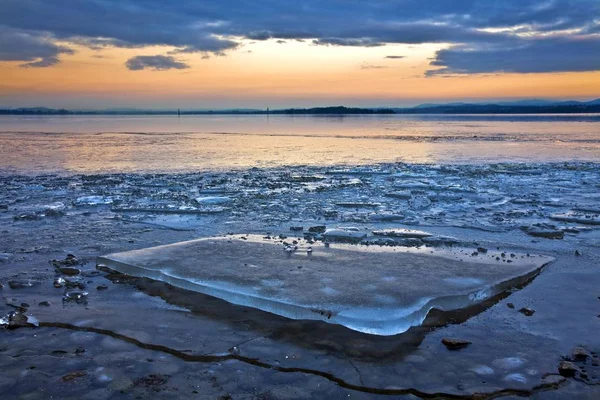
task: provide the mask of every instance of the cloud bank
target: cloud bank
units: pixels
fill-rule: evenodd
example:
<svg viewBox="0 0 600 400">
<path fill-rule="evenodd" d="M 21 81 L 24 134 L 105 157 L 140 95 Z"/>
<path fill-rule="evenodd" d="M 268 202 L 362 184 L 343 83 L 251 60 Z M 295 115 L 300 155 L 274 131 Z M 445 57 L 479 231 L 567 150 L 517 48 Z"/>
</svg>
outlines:
<svg viewBox="0 0 600 400">
<path fill-rule="evenodd" d="M 0 17 L 0 61 L 21 61 L 26 67 L 45 67 L 58 64 L 61 55 L 72 53 L 73 49 L 56 43 L 74 43 L 96 49 L 107 47 L 140 48 L 147 46 L 169 46 L 175 48 L 173 54 L 198 52 L 222 55 L 237 48 L 243 40 L 310 40 L 313 45 L 373 47 L 391 43 L 413 44 L 442 43 L 451 45 L 435 55 L 429 75 L 455 73 L 588 71 L 600 69 L 600 57 L 595 56 L 600 42 L 600 2 L 596 0 L 505 0 L 501 1 L 473 0 L 450 1 L 442 0 L 372 0 L 367 2 L 356 0 L 305 0 L 301 2 L 229 0 L 213 1 L 181 0 L 175 3 L 158 0 L 90 0 L 86 1 L 4 0 Z"/>
<path fill-rule="evenodd" d="M 186 69 L 190 67 L 186 63 L 178 61 L 173 56 L 155 55 L 150 56 L 138 56 L 130 58 L 126 63 L 127 68 L 134 71 L 139 70 L 149 69 L 157 71 L 163 71 L 173 69 Z"/>
</svg>

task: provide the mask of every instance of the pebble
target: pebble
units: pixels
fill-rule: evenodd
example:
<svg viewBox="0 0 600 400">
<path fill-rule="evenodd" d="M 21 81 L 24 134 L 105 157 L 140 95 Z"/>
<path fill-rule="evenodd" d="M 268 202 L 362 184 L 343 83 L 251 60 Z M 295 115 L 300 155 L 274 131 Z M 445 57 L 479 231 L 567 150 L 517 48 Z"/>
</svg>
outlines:
<svg viewBox="0 0 600 400">
<path fill-rule="evenodd" d="M 450 350 L 458 350 L 466 347 L 469 346 L 472 342 L 460 339 L 448 338 L 443 338 L 441 342 Z"/>
<path fill-rule="evenodd" d="M 65 275 L 72 276 L 79 275 L 81 271 L 79 269 L 71 267 L 61 267 L 56 270 Z"/>
<path fill-rule="evenodd" d="M 584 361 L 591 357 L 591 353 L 589 352 L 585 349 L 581 347 L 578 347 L 573 350 L 572 355 L 572 359 L 575 361 Z"/>
<path fill-rule="evenodd" d="M 87 375 L 87 372 L 82 370 L 83 371 L 76 371 L 63 376 L 62 379 L 65 382 L 71 381 L 73 380 Z"/>
<path fill-rule="evenodd" d="M 532 316 L 535 312 L 536 311 L 530 308 L 524 307 L 519 310 L 519 312 L 526 316 Z"/>
<path fill-rule="evenodd" d="M 579 369 L 574 363 L 567 361 L 561 361 L 559 365 L 558 370 L 559 374 L 565 377 L 574 377 L 579 370 Z"/>
</svg>

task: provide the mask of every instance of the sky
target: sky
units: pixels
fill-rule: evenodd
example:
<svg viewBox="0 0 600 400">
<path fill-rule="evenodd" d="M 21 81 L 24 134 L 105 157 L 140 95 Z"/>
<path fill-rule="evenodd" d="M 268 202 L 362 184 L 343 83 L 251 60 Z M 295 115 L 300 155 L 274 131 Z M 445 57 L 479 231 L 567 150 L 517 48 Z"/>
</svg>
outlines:
<svg viewBox="0 0 600 400">
<path fill-rule="evenodd" d="M 331 105 L 364 106 L 409 106 L 427 102 L 486 101 L 540 98 L 589 100 L 600 97 L 600 0 L 300 0 L 296 1 L 278 0 L 179 0 L 175 2 L 156 0 L 2 0 L 0 19 L 0 107 L 42 106 L 73 109 L 132 108 L 158 109 L 265 108 L 305 107 Z"/>
</svg>

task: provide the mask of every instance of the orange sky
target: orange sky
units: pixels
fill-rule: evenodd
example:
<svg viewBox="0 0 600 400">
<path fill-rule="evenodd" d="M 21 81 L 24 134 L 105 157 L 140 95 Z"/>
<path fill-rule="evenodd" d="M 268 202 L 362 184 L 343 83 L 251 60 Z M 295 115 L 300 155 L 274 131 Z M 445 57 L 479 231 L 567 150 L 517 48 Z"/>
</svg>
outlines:
<svg viewBox="0 0 600 400">
<path fill-rule="evenodd" d="M 543 98 L 585 100 L 600 96 L 600 72 L 462 75 L 426 77 L 424 72 L 432 67 L 428 64 L 436 51 L 449 46 L 445 44 L 393 45 L 369 47 L 316 46 L 309 42 L 289 41 L 281 44 L 273 40 L 254 42 L 243 40 L 244 45 L 221 56 L 203 59 L 201 54 L 181 54 L 174 57 L 190 65 L 188 69 L 160 71 L 145 70 L 131 71 L 125 67 L 126 60 L 137 55 L 167 54 L 173 48 L 149 47 L 140 49 L 108 48 L 97 51 L 68 43 L 77 52 L 72 55 L 62 55 L 60 64 L 44 68 L 22 68 L 19 62 L 0 62 L 0 107 L 38 106 L 76 108 L 132 107 L 149 108 L 227 108 L 231 107 L 270 108 L 340 104 L 359 106 L 403 106 L 435 101 L 445 102 L 466 100 L 477 101 L 496 99 Z M 405 56 L 401 59 L 385 59 L 390 55 Z"/>
</svg>

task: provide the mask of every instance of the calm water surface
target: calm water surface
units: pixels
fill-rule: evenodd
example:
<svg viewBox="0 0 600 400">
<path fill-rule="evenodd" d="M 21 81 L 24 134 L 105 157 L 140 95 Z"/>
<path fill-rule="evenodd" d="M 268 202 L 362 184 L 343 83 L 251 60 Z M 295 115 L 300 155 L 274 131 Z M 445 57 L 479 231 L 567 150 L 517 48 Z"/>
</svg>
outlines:
<svg viewBox="0 0 600 400">
<path fill-rule="evenodd" d="M 275 167 L 285 165 L 306 165 L 371 164 L 384 162 L 437 163 L 549 162 L 564 161 L 600 161 L 600 114 L 580 115 L 391 115 L 369 116 L 184 116 L 180 118 L 173 116 L 0 116 L 0 172 L 33 174 L 55 172 L 78 173 L 125 172 L 168 172 L 237 169 L 253 167 Z"/>
</svg>

